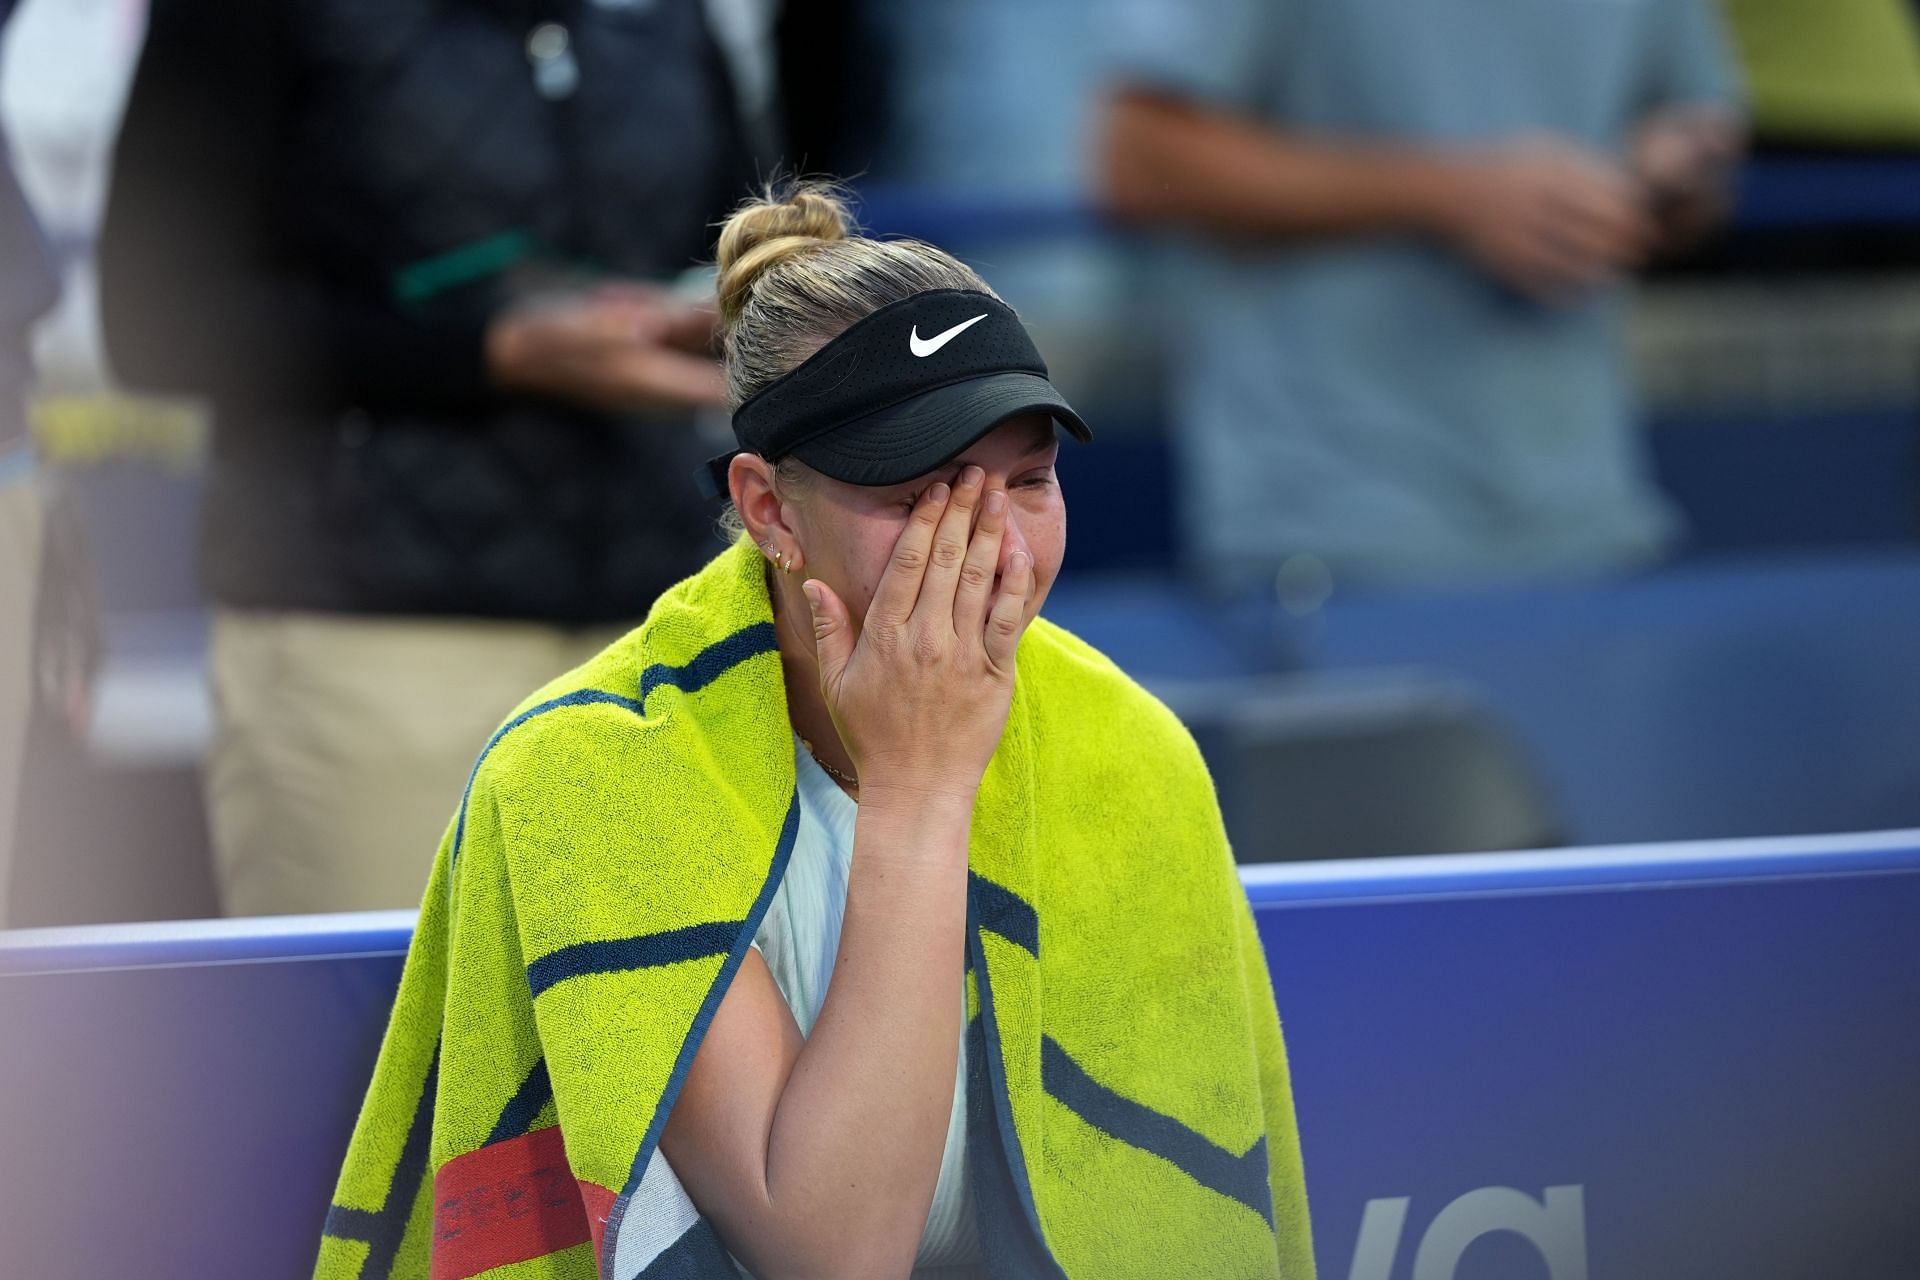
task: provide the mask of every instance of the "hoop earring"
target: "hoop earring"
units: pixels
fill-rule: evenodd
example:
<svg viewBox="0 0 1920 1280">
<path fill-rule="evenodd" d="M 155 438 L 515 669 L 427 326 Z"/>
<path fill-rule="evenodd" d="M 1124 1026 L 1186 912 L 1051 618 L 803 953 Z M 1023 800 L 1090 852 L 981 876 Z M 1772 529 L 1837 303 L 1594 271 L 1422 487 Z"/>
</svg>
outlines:
<svg viewBox="0 0 1920 1280">
<path fill-rule="evenodd" d="M 760 544 L 761 549 L 765 552 L 769 560 L 775 564 L 783 573 L 792 573 L 796 566 L 797 558 L 789 554 L 780 552 L 773 541 L 769 540 Z"/>
</svg>

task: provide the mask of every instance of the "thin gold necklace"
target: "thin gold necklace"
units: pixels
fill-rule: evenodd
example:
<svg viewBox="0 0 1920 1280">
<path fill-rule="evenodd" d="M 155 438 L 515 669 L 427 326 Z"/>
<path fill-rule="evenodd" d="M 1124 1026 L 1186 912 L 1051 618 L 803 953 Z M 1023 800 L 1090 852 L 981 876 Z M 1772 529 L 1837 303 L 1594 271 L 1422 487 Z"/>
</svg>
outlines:
<svg viewBox="0 0 1920 1280">
<path fill-rule="evenodd" d="M 809 740 L 800 738 L 803 747 L 819 766 L 835 780 L 857 790 L 860 785 L 858 779 L 839 770 L 819 756 Z"/>
</svg>

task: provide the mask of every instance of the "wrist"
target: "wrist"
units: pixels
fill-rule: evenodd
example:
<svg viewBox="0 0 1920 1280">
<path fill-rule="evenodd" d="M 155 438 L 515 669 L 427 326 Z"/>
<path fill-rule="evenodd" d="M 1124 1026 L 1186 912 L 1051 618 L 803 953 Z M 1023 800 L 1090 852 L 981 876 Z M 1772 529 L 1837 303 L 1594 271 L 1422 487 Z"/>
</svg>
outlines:
<svg viewBox="0 0 1920 1280">
<path fill-rule="evenodd" d="M 1408 216 L 1415 229 L 1436 238 L 1452 241 L 1461 238 L 1474 183 L 1470 162 L 1456 158 L 1421 156 L 1408 161 L 1405 184 Z"/>
<path fill-rule="evenodd" d="M 970 785 L 950 777 L 889 770 L 862 770 L 858 799 L 862 813 L 893 814 L 912 818 L 923 824 L 952 824 L 964 829 L 969 828 L 978 785 L 977 781 Z"/>
</svg>

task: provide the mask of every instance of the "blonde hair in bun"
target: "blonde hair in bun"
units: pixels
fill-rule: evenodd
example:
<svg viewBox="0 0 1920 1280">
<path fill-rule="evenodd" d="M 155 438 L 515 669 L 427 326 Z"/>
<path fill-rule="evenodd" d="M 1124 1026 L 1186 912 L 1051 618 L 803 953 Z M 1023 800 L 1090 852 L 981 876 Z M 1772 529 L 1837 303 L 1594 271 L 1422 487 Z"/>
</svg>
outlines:
<svg viewBox="0 0 1920 1280">
<path fill-rule="evenodd" d="M 887 305 L 935 288 L 993 292 L 975 272 L 943 251 L 915 240 L 876 240 L 859 235 L 845 199 L 836 185 L 820 180 L 794 179 L 769 185 L 762 195 L 742 203 L 724 223 L 718 239 L 716 288 L 723 332 L 723 358 L 730 406 L 735 408 L 788 372 L 852 324 Z"/>
<path fill-rule="evenodd" d="M 838 192 L 822 183 L 796 185 L 783 199 L 772 192 L 744 203 L 723 224 L 716 251 L 718 270 L 716 285 L 721 313 L 729 322 L 737 318 L 759 276 L 789 256 L 805 252 L 818 243 L 844 240 L 852 229 L 850 213 Z"/>
</svg>

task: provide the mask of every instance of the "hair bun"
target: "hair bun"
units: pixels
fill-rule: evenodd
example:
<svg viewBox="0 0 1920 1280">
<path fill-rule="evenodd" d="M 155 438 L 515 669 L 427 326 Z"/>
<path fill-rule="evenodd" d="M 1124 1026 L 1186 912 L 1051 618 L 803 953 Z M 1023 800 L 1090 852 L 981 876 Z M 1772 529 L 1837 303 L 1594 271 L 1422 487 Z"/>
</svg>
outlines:
<svg viewBox="0 0 1920 1280">
<path fill-rule="evenodd" d="M 716 251 L 718 304 L 724 321 L 730 324 L 745 306 L 755 282 L 773 266 L 818 244 L 847 239 L 854 224 L 846 202 L 831 185 L 821 182 L 796 181 L 778 191 L 771 187 L 759 198 L 751 199 L 739 206 L 722 226 Z"/>
</svg>

